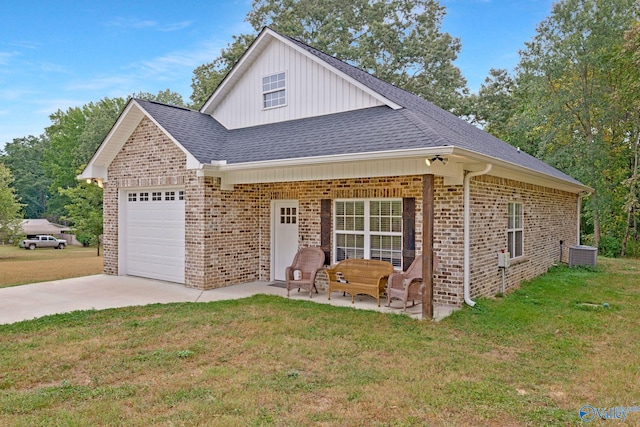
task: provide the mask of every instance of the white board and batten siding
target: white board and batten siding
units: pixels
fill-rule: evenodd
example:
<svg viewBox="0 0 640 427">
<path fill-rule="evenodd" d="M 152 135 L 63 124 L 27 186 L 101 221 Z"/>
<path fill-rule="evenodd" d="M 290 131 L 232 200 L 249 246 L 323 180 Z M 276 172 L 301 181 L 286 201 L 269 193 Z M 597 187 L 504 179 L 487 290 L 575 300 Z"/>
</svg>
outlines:
<svg viewBox="0 0 640 427">
<path fill-rule="evenodd" d="M 293 48 L 274 39 L 259 55 L 243 77 L 225 97 L 213 113 L 213 117 L 229 129 L 233 129 L 361 109 L 383 105 L 380 101 L 327 68 Z M 262 78 L 281 72 L 286 72 L 286 105 L 267 109 L 263 108 Z"/>
<path fill-rule="evenodd" d="M 185 283 L 185 213 L 184 192 L 182 188 L 145 188 L 122 191 L 119 213 L 120 218 L 119 253 L 119 266 L 120 274 L 156 279 L 179 283 Z"/>
</svg>

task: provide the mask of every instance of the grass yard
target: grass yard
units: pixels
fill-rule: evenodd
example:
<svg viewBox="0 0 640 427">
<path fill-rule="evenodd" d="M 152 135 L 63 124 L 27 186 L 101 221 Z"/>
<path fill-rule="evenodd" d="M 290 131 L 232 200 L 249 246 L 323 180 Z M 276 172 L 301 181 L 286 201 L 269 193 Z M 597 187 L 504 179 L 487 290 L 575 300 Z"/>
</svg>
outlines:
<svg viewBox="0 0 640 427">
<path fill-rule="evenodd" d="M 42 248 L 31 251 L 8 245 L 0 245 L 0 287 L 11 286 L 37 282 L 70 278 L 103 273 L 103 257 L 98 257 L 96 248 L 86 248 L 71 246 L 61 250 Z"/>
<path fill-rule="evenodd" d="M 579 425 L 578 409 L 587 404 L 602 408 L 640 406 L 640 265 L 639 261 L 601 259 L 597 270 L 558 268 L 503 298 L 480 300 L 476 308 L 466 308 L 439 323 L 421 322 L 405 317 L 264 296 L 225 302 L 176 304 L 70 313 L 0 327 L 0 425 L 31 426 L 35 425 L 218 426 L 304 425 L 347 426 L 450 426 Z M 629 413 L 625 425 L 640 425 L 640 413 Z"/>
</svg>

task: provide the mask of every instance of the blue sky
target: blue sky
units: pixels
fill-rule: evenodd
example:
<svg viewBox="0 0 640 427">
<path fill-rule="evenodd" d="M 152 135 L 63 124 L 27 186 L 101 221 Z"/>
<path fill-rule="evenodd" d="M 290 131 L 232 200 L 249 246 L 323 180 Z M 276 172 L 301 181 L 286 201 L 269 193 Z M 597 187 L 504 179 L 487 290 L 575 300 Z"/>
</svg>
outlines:
<svg viewBox="0 0 640 427">
<path fill-rule="evenodd" d="M 189 100 L 193 68 L 215 58 L 236 34 L 252 32 L 244 18 L 251 7 L 251 0 L 220 1 L 214 0 L 94 1 L 4 0 L 0 7 L 0 148 L 15 138 L 42 134 L 50 122 L 49 115 L 60 109 L 64 110 L 106 97 L 123 97 L 140 91 L 154 93 L 168 88 Z M 440 0 L 447 10 L 442 29 L 461 39 L 462 51 L 456 62 L 473 92 L 478 89 L 491 68 L 512 68 L 518 63 L 518 51 L 534 35 L 536 25 L 550 13 L 553 0 Z"/>
</svg>

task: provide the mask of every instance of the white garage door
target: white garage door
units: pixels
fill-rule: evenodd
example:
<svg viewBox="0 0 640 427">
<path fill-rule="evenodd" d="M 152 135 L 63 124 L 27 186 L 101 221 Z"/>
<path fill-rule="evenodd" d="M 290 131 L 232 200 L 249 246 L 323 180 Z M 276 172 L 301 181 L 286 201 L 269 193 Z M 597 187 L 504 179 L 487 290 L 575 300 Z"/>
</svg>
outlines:
<svg viewBox="0 0 640 427">
<path fill-rule="evenodd" d="M 184 189 L 145 189 L 134 191 L 127 191 L 124 203 L 125 235 L 123 240 L 125 258 L 125 274 L 180 283 L 184 283 L 185 239 L 185 216 Z"/>
</svg>

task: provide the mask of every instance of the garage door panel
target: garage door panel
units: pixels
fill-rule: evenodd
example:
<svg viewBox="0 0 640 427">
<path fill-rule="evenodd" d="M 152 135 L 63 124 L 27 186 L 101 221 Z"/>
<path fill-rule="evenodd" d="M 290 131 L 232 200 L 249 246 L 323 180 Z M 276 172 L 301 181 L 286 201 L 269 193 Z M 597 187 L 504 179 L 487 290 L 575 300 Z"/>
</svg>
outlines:
<svg viewBox="0 0 640 427">
<path fill-rule="evenodd" d="M 184 283 L 185 233 L 185 214 L 184 200 L 178 200 L 178 190 L 143 189 L 128 192 L 124 206 L 125 234 L 126 274 L 175 282 Z M 141 193 L 150 196 L 146 198 L 139 197 Z M 173 192 L 172 201 L 168 195 L 169 191 Z M 162 194 L 154 200 L 152 195 Z"/>
</svg>

